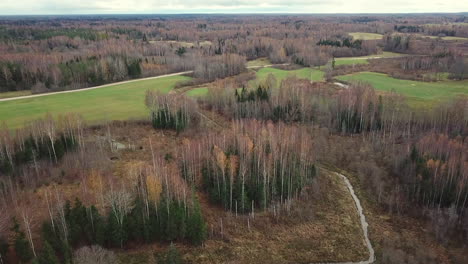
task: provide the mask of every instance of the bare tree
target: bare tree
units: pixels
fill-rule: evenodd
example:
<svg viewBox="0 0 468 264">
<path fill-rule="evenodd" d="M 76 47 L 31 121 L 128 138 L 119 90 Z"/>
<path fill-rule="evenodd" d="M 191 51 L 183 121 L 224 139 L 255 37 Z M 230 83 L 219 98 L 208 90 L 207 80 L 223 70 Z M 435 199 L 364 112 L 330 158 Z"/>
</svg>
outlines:
<svg viewBox="0 0 468 264">
<path fill-rule="evenodd" d="M 117 258 L 115 254 L 111 251 L 105 249 L 97 245 L 94 245 L 90 247 L 83 247 L 75 251 L 73 258 L 73 263 L 78 264 L 113 264 L 118 262 Z"/>
</svg>

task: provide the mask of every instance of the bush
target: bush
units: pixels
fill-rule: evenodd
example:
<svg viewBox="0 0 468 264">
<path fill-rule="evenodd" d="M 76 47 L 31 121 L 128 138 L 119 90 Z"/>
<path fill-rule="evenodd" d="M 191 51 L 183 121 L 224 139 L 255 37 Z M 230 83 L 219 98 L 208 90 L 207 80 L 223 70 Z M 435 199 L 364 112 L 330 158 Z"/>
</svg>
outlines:
<svg viewBox="0 0 468 264">
<path fill-rule="evenodd" d="M 167 251 L 158 257 L 157 258 L 157 264 L 182 264 L 183 262 L 179 252 L 175 246 L 171 243 L 171 244 Z"/>
<path fill-rule="evenodd" d="M 104 249 L 100 246 L 94 245 L 95 246 L 81 248 L 75 251 L 73 258 L 73 263 L 76 264 L 112 264 L 117 263 L 117 258 L 115 254 L 111 251 Z"/>
</svg>

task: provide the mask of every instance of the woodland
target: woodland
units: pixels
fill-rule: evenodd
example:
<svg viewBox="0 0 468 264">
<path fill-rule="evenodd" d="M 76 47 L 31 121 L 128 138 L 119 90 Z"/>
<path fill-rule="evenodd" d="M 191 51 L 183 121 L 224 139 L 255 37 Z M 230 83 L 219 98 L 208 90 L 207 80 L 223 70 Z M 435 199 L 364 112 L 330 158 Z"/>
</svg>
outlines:
<svg viewBox="0 0 468 264">
<path fill-rule="evenodd" d="M 42 118 L 13 129 L 3 123 L 0 133 L 0 264 L 221 263 L 321 263 L 328 262 L 399 263 L 468 263 L 468 16 L 460 14 L 387 15 L 215 15 L 0 17 L 0 92 L 45 93 L 78 89 L 127 80 L 183 72 L 186 77 L 165 91 L 149 88 L 138 103 L 147 111 L 144 118 L 117 121 L 110 119 L 92 123 L 78 113 L 49 113 Z M 344 77 L 369 72 L 422 85 L 421 95 L 396 92 L 390 81 L 384 89 L 374 80 L 356 80 Z M 355 201 L 339 176 L 349 179 L 369 224 L 364 235 Z M 433 98 L 423 84 L 443 90 L 449 83 L 461 88 L 443 98 Z M 359 39 L 352 37 L 356 32 L 382 35 L 380 39 Z M 305 68 L 312 70 L 305 76 L 286 74 Z M 367 230 L 376 257 L 366 247 Z M 188 94 L 198 89 L 204 89 L 197 97 Z M 18 99 L 18 105 L 31 99 Z M 115 103 L 124 108 L 125 100 Z"/>
</svg>

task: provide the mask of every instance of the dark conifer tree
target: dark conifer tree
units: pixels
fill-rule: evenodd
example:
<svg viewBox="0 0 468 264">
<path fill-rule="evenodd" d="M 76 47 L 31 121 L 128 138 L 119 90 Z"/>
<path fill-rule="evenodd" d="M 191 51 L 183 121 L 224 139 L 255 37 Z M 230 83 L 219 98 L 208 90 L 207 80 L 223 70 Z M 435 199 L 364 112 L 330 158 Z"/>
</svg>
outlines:
<svg viewBox="0 0 468 264">
<path fill-rule="evenodd" d="M 28 262 L 34 257 L 32 249 L 29 242 L 26 238 L 26 236 L 24 232 L 20 230 L 20 226 L 18 222 L 14 217 L 13 220 L 13 225 L 12 230 L 15 234 L 14 247 L 16 254 L 22 263 L 26 263 Z"/>
</svg>

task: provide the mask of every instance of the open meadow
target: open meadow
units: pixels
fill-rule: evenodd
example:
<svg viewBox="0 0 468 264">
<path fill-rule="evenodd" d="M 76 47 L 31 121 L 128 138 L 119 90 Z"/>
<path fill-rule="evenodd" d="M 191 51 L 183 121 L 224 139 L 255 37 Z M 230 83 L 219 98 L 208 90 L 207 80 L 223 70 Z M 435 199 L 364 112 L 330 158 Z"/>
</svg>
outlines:
<svg viewBox="0 0 468 264">
<path fill-rule="evenodd" d="M 406 55 L 398 53 L 385 51 L 379 54 L 365 56 L 351 57 L 347 57 L 335 58 L 335 66 L 344 65 L 366 64 L 369 64 L 369 60 L 372 59 L 389 58 L 393 58 L 405 56 Z"/>
<path fill-rule="evenodd" d="M 399 94 L 405 95 L 410 105 L 417 107 L 431 106 L 438 102 L 447 101 L 461 95 L 468 95 L 468 81 L 450 81 L 426 82 L 397 79 L 384 74 L 371 72 L 362 72 L 358 73 L 336 77 L 339 80 L 348 82 L 357 81 L 367 82 L 373 86 L 376 90 L 384 92 L 390 92 L 394 91 Z"/>
<path fill-rule="evenodd" d="M 0 102 L 0 122 L 4 122 L 10 129 L 20 128 L 27 122 L 42 118 L 48 113 L 54 116 L 71 112 L 81 114 L 89 123 L 94 123 L 105 120 L 121 120 L 139 118 L 145 118 L 147 113 L 144 103 L 145 94 L 148 89 L 153 89 L 165 93 L 169 92 L 177 82 L 190 79 L 189 77 L 179 76 L 174 76 L 157 79 L 137 81 L 123 84 L 115 85 L 97 89 L 60 94 L 56 94 L 39 97 Z"/>
<path fill-rule="evenodd" d="M 357 32 L 353 32 L 348 34 L 355 38 L 353 39 L 370 40 L 378 40 L 383 38 L 383 35 L 374 33 Z"/>
<path fill-rule="evenodd" d="M 147 117 L 147 110 L 144 104 L 144 98 L 147 90 L 157 90 L 163 93 L 167 93 L 172 90 L 177 82 L 188 80 L 191 77 L 179 76 L 174 76 L 156 79 L 137 81 L 123 84 L 113 85 L 107 87 L 91 90 L 69 93 L 48 95 L 42 97 L 21 99 L 10 101 L 0 102 L 0 122 L 4 122 L 11 129 L 22 127 L 26 123 L 44 117 L 48 112 L 54 116 L 71 112 L 80 114 L 88 121 L 93 124 L 105 120 L 115 120 L 138 119 Z M 257 81 L 264 81 L 270 73 L 276 77 L 278 82 L 290 76 L 297 76 L 298 78 L 319 81 L 323 81 L 323 72 L 315 69 L 305 68 L 290 71 L 273 68 L 262 68 L 256 72 L 257 79 L 250 82 L 253 86 Z M 189 90 L 187 93 L 188 96 L 196 97 L 205 95 L 209 90 L 204 87 Z"/>
</svg>

